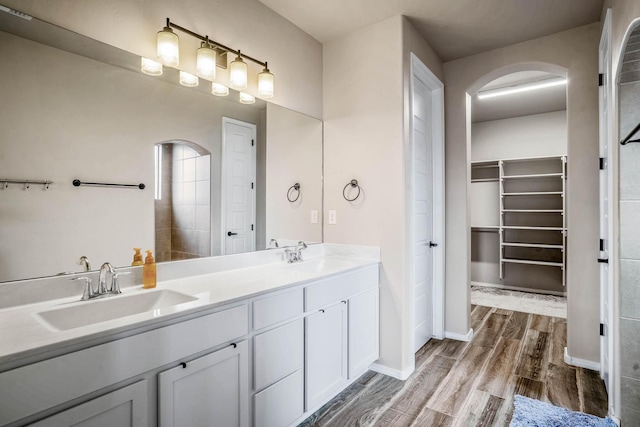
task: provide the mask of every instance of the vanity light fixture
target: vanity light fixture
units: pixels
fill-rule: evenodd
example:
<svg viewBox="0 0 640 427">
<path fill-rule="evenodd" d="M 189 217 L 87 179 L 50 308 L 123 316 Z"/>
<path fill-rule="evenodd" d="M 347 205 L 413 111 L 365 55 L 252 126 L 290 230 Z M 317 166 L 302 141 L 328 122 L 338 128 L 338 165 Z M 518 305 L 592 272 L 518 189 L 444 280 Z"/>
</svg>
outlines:
<svg viewBox="0 0 640 427">
<path fill-rule="evenodd" d="M 141 57 L 141 71 L 146 74 L 153 76 L 158 76 L 162 75 L 163 71 L 163 67 L 160 63 L 144 57 Z"/>
<path fill-rule="evenodd" d="M 237 90 L 247 89 L 247 65 L 242 59 L 240 51 L 238 51 L 238 55 L 235 60 L 231 62 L 230 67 L 229 78 L 231 87 Z"/>
<path fill-rule="evenodd" d="M 265 62 L 265 67 L 263 71 L 258 75 L 258 94 L 263 98 L 268 99 L 274 97 L 274 79 L 273 75 L 269 70 Z"/>
<path fill-rule="evenodd" d="M 212 82 L 212 94 L 218 96 L 227 96 L 229 93 L 229 89 L 228 87 L 218 83 L 214 82 Z"/>
<path fill-rule="evenodd" d="M 239 95 L 239 99 L 240 103 L 245 104 L 251 104 L 255 103 L 255 97 L 251 95 L 244 92 L 240 92 Z"/>
<path fill-rule="evenodd" d="M 164 65 L 172 67 L 177 67 L 179 64 L 179 38 L 173 31 L 170 25 L 169 18 L 167 18 L 167 25 L 162 30 L 157 33 L 157 56 L 159 61 Z"/>
<path fill-rule="evenodd" d="M 216 76 L 216 66 L 217 54 L 215 49 L 209 44 L 208 37 L 206 37 L 206 41 L 201 43 L 201 47 L 197 51 L 197 58 L 196 62 L 197 74 L 201 77 L 209 80 L 213 80 Z"/>
<path fill-rule="evenodd" d="M 182 71 L 180 71 L 180 84 L 187 87 L 194 87 L 198 86 L 199 82 L 199 81 L 198 77 L 192 74 Z"/>
<path fill-rule="evenodd" d="M 484 99 L 501 96 L 525 92 L 535 90 L 567 84 L 567 79 L 563 77 L 552 78 L 531 82 L 500 88 L 481 91 L 477 94 L 478 99 Z"/>
<path fill-rule="evenodd" d="M 236 59 L 229 64 L 229 82 L 231 87 L 238 90 L 242 90 L 248 88 L 248 67 L 245 60 L 253 62 L 263 67 L 263 71 L 258 76 L 258 95 L 264 98 L 272 98 L 274 94 L 274 76 L 269 70 L 266 62 L 261 61 L 215 41 L 183 27 L 173 23 L 167 17 L 166 25 L 157 35 L 157 53 L 159 62 L 165 66 L 178 67 L 179 63 L 179 54 L 178 37 L 173 30 L 177 30 L 202 41 L 201 45 L 196 54 L 196 65 L 197 75 L 208 80 L 213 80 L 216 75 L 216 67 L 227 68 L 226 54 L 230 53 L 236 55 Z M 212 91 L 213 95 L 222 95 L 222 91 L 213 86 Z"/>
</svg>

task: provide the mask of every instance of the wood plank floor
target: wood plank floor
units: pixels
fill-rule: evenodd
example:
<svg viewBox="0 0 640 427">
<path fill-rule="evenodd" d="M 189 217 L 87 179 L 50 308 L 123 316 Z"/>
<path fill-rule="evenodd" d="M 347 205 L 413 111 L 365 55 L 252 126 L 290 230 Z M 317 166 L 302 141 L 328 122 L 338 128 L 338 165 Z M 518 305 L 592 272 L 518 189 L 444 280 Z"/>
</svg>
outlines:
<svg viewBox="0 0 640 427">
<path fill-rule="evenodd" d="M 402 381 L 376 373 L 368 372 L 350 387 L 303 422 L 299 426 L 396 426 L 508 426 L 513 413 L 513 398 L 517 394 L 544 401 L 573 410 L 604 417 L 607 412 L 607 396 L 604 384 L 597 372 L 564 364 L 563 354 L 566 343 L 566 319 L 480 306 L 472 306 L 471 318 L 474 330 L 474 340 L 468 343 L 446 339 L 441 341 L 433 339 L 416 353 L 416 369 L 409 379 Z"/>
</svg>

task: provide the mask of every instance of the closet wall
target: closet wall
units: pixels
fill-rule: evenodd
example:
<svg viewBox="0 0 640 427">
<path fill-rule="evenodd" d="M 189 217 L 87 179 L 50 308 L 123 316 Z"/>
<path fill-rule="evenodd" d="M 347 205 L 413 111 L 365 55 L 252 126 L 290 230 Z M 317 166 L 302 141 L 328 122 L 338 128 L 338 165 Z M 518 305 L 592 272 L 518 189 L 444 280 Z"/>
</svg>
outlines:
<svg viewBox="0 0 640 427">
<path fill-rule="evenodd" d="M 563 196 L 559 194 L 547 194 L 539 196 L 504 196 L 501 203 L 501 195 L 532 191 L 550 193 L 563 192 L 563 175 L 564 170 L 562 157 L 567 153 L 567 127 L 566 110 L 472 124 L 470 212 L 471 226 L 471 283 L 491 284 L 503 287 L 552 293 L 564 293 L 564 270 L 556 264 L 562 264 L 565 257 L 563 227 Z M 507 228 L 514 225 L 534 228 L 529 230 L 515 230 Z M 558 229 L 553 231 L 543 231 L 535 229 L 539 225 Z M 546 210 L 551 211 L 540 213 L 517 212 L 523 210 Z M 510 159 L 536 159 L 541 157 L 550 158 L 530 161 L 511 161 Z M 527 264 L 528 259 L 550 264 Z M 537 178 L 526 176 L 533 174 L 551 175 Z M 531 247 L 522 245 L 530 241 L 538 246 Z"/>
</svg>

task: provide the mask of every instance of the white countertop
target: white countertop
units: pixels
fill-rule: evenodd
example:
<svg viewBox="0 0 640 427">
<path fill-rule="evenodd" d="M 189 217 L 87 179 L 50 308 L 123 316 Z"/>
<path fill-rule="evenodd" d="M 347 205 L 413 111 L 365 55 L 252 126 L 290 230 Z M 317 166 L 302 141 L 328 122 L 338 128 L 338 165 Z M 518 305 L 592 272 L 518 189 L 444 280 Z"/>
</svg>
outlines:
<svg viewBox="0 0 640 427">
<path fill-rule="evenodd" d="M 48 357 L 52 352 L 56 353 L 76 350 L 83 344 L 87 346 L 117 338 L 123 332 L 173 321 L 180 317 L 254 297 L 267 292 L 281 289 L 341 273 L 377 264 L 376 258 L 362 258 L 340 255 L 326 255 L 309 259 L 299 263 L 288 264 L 284 262 L 265 264 L 254 267 L 240 268 L 158 282 L 156 289 L 142 289 L 142 285 L 123 288 L 122 294 L 88 301 L 79 301 L 80 295 L 13 307 L 0 309 L 0 371 L 13 368 L 19 365 L 21 360 L 27 363 Z M 38 313 L 71 306 L 96 304 L 97 310 L 101 301 L 114 300 L 144 293 L 157 292 L 164 289 L 174 291 L 197 299 L 193 301 L 66 330 L 57 330 L 40 317 Z"/>
</svg>

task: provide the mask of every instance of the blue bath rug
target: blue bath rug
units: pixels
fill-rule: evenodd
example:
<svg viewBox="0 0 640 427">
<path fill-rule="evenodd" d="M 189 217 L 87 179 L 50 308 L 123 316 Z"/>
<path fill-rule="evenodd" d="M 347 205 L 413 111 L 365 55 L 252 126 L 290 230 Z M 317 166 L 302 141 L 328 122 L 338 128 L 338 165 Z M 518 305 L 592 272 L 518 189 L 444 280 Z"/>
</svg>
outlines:
<svg viewBox="0 0 640 427">
<path fill-rule="evenodd" d="M 595 416 L 573 411 L 540 401 L 528 398 L 520 395 L 516 395 L 514 403 L 515 407 L 510 427 L 617 427 L 616 423 L 609 417 L 603 419 Z"/>
</svg>

